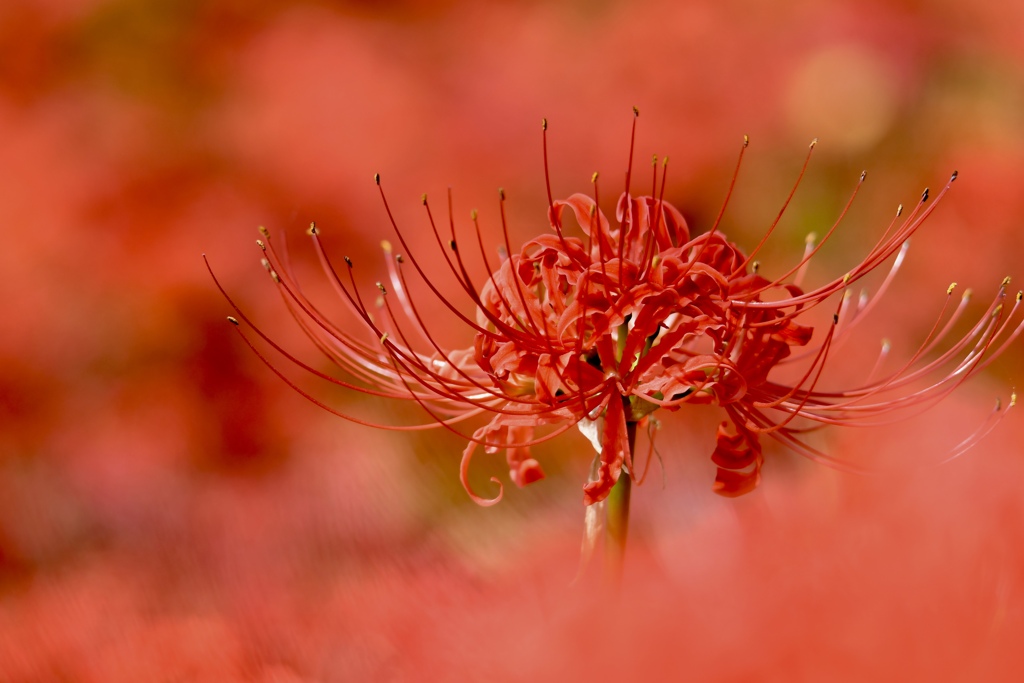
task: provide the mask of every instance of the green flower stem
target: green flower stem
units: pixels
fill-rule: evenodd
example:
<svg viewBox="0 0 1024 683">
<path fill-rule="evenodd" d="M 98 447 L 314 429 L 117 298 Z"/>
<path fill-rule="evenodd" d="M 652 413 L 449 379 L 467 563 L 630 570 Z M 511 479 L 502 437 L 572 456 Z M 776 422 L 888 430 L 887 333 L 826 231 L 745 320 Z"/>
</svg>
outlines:
<svg viewBox="0 0 1024 683">
<path fill-rule="evenodd" d="M 606 501 L 606 535 L 605 542 L 606 568 L 609 582 L 616 587 L 621 584 L 629 521 L 629 512 L 631 492 L 631 474 L 624 468 Z M 637 422 L 628 421 L 627 426 L 628 443 L 631 456 L 634 452 Z"/>
</svg>

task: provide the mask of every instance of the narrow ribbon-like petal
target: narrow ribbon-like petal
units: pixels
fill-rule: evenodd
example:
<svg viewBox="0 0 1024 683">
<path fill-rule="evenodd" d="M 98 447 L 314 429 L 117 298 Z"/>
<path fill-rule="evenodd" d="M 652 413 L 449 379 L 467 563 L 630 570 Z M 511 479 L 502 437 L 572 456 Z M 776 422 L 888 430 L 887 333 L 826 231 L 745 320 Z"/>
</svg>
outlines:
<svg viewBox="0 0 1024 683">
<path fill-rule="evenodd" d="M 475 441 L 470 441 L 463 453 L 460 468 L 460 480 L 464 489 L 471 499 L 480 506 L 487 507 L 497 504 L 503 498 L 503 486 L 497 478 L 491 476 L 491 481 L 498 485 L 499 489 L 497 495 L 493 498 L 489 499 L 481 497 L 475 493 L 469 483 L 468 476 L 472 457 L 476 451 L 477 445 Z M 483 433 L 484 429 L 476 431 L 474 437 Z"/>
<path fill-rule="evenodd" d="M 629 448 L 624 406 L 620 396 L 612 395 L 609 399 L 604 421 L 604 432 L 602 437 L 601 461 L 598 469 L 596 481 L 589 482 L 584 488 L 584 503 L 590 506 L 605 499 L 620 476 L 624 459 Z"/>
</svg>

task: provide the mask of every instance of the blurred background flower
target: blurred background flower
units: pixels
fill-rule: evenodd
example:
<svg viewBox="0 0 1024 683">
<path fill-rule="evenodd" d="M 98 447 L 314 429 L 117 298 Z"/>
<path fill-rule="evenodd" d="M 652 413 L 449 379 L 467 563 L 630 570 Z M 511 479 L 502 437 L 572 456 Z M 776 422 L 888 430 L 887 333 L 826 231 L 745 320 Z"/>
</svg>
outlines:
<svg viewBox="0 0 1024 683">
<path fill-rule="evenodd" d="M 497 186 L 506 188 L 514 242 L 546 227 L 539 121 L 549 118 L 555 195 L 585 189 L 594 169 L 611 179 L 625 166 L 631 105 L 641 108 L 637 155 L 670 154 L 667 195 L 697 232 L 714 220 L 743 133 L 753 140 L 724 228 L 740 245 L 753 246 L 780 207 L 811 137 L 822 139 L 810 172 L 761 262 L 788 264 L 800 258 L 806 233 L 830 224 L 864 167 L 869 179 L 836 242 L 812 265 L 807 282 L 855 263 L 896 207 L 960 170 L 957 186 L 916 240 L 896 287 L 862 331 L 864 362 L 870 367 L 880 338 L 889 337 L 896 359 L 926 335 L 951 280 L 989 295 L 1005 274 L 1022 277 L 1024 194 L 1024 7 L 998 2 L 717 1 L 432 2 L 13 0 L 0 6 L 0 215 L 6 238 L 0 261 L 6 293 L 0 318 L 0 681 L 229 680 L 286 681 L 638 678 L 672 670 L 700 680 L 1015 680 L 1024 625 L 1024 511 L 1020 449 L 1024 425 L 1014 413 L 975 451 L 943 467 L 931 467 L 945 449 L 971 431 L 1024 370 L 1019 346 L 935 413 L 897 429 L 826 435 L 820 445 L 839 455 L 878 463 L 877 478 L 837 474 L 777 451 L 765 454 L 773 474 L 746 500 L 720 500 L 709 491 L 714 415 L 697 409 L 671 417 L 661 444 L 666 468 L 636 492 L 624 598 L 614 606 L 593 599 L 588 584 L 569 591 L 579 542 L 578 482 L 586 477 L 586 459 L 559 457 L 566 448 L 588 448 L 581 436 L 538 452 L 549 478 L 485 511 L 465 499 L 458 482 L 459 441 L 444 434 L 411 437 L 350 427 L 289 392 L 234 336 L 199 255 L 206 251 L 229 290 L 291 349 L 306 349 L 258 264 L 256 225 L 291 234 L 297 269 L 313 263 L 301 230 L 316 219 L 328 247 L 351 255 L 371 283 L 385 272 L 378 242 L 391 236 L 371 175 L 382 172 L 398 219 L 426 250 L 419 195 L 454 188 L 457 217 L 478 206 L 485 229 L 497 227 Z M 346 405 L 346 394 L 318 387 L 334 403 L 375 419 L 401 420 L 387 404 Z M 480 482 L 503 467 L 479 458 Z"/>
</svg>

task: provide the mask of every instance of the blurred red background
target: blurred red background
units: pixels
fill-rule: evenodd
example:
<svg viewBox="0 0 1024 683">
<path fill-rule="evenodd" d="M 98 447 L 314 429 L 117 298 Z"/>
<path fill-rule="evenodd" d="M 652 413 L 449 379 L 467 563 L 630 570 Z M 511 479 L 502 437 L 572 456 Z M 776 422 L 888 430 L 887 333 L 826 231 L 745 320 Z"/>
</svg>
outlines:
<svg viewBox="0 0 1024 683">
<path fill-rule="evenodd" d="M 724 227 L 736 242 L 751 248 L 778 211 L 812 137 L 821 138 L 812 168 L 762 262 L 793 263 L 808 232 L 828 227 L 865 167 L 870 177 L 842 231 L 811 269 L 810 280 L 845 272 L 902 203 L 959 169 L 958 185 L 917 238 L 899 281 L 848 358 L 869 363 L 881 336 L 907 355 L 927 333 L 950 280 L 989 296 L 1005 274 L 1022 277 L 1024 194 L 1024 4 L 946 0 L 833 2 L 473 2 L 15 0 L 0 7 L 0 217 L 6 237 L 0 256 L 5 291 L 0 319 L 0 681 L 654 680 L 670 674 L 708 681 L 1017 680 L 1024 661 L 1024 515 L 1021 417 L 1013 413 L 979 448 L 943 467 L 928 466 L 976 425 L 1024 372 L 1020 345 L 930 416 L 883 432 L 828 433 L 823 444 L 838 456 L 878 460 L 880 477 L 843 475 L 771 448 L 761 489 L 740 500 L 712 495 L 713 410 L 670 415 L 659 446 L 666 466 L 637 491 L 623 597 L 611 603 L 592 584 L 574 585 L 589 448 L 577 434 L 536 450 L 550 477 L 486 510 L 471 504 L 457 482 L 460 442 L 446 434 L 410 435 L 354 427 L 304 402 L 261 365 L 223 319 L 230 311 L 204 269 L 204 251 L 228 290 L 288 348 L 309 351 L 258 263 L 256 225 L 287 235 L 300 270 L 313 262 L 302 229 L 315 219 L 334 254 L 351 254 L 368 286 L 384 272 L 378 242 L 393 238 L 371 177 L 380 171 L 399 222 L 429 254 L 419 195 L 454 189 L 458 217 L 479 206 L 485 228 L 497 227 L 496 187 L 507 189 L 514 241 L 546 229 L 539 123 L 548 117 L 555 194 L 586 191 L 592 170 L 614 180 L 624 169 L 632 105 L 639 106 L 638 169 L 654 153 L 670 155 L 667 196 L 699 232 L 707 229 L 724 195 L 743 133 L 753 140 Z M 318 396 L 377 419 L 415 419 L 409 415 L 320 386 Z M 441 322 L 440 337 L 467 346 L 470 332 Z M 478 477 L 505 476 L 498 458 L 480 458 Z"/>
</svg>

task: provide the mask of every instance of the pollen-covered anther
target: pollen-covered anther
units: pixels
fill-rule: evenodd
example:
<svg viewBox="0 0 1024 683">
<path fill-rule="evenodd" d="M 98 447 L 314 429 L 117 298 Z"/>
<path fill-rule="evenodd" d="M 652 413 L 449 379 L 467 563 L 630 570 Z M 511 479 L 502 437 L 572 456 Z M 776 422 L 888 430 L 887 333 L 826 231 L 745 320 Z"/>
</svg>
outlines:
<svg viewBox="0 0 1024 683">
<path fill-rule="evenodd" d="M 542 118 L 542 130 L 546 131 L 548 127 L 548 121 L 546 118 Z"/>
<path fill-rule="evenodd" d="M 421 194 L 421 200 L 423 205 L 426 206 L 428 202 L 426 193 Z"/>
<path fill-rule="evenodd" d="M 387 293 L 386 289 L 382 282 L 379 281 L 375 283 L 377 288 L 384 294 L 386 295 Z"/>
<path fill-rule="evenodd" d="M 476 221 L 478 218 L 478 213 L 477 209 L 472 209 L 470 213 L 470 217 L 472 221 Z"/>
<path fill-rule="evenodd" d="M 744 148 L 748 147 L 750 140 L 748 135 L 744 134 L 743 139 L 743 146 Z"/>
<path fill-rule="evenodd" d="M 1011 283 L 1011 277 L 1009 276 L 1005 276 L 1001 283 L 1001 287 L 1005 288 L 1006 287 Z"/>
<path fill-rule="evenodd" d="M 903 204 L 899 204 L 896 211 L 896 217 L 900 217 L 903 211 Z"/>
<path fill-rule="evenodd" d="M 265 243 L 261 240 L 257 238 L 256 242 L 258 246 L 262 251 L 266 251 L 266 247 Z"/>
<path fill-rule="evenodd" d="M 958 171 L 954 170 L 951 175 L 950 179 L 950 183 L 956 180 L 958 176 Z"/>
<path fill-rule="evenodd" d="M 387 332 L 386 332 L 382 334 L 380 338 L 380 343 L 385 344 L 389 336 Z"/>
<path fill-rule="evenodd" d="M 375 172 L 374 176 L 374 180 L 375 184 L 380 185 L 380 174 Z"/>
<path fill-rule="evenodd" d="M 232 316 L 227 316 L 227 320 L 236 327 L 239 326 L 239 321 L 235 318 Z"/>
<path fill-rule="evenodd" d="M 591 180 L 592 183 L 596 183 L 599 177 L 599 172 L 595 171 L 592 175 Z"/>
<path fill-rule="evenodd" d="M 307 232 L 310 236 L 315 236 L 319 234 L 319 231 L 317 227 L 315 222 L 311 222 Z"/>
<path fill-rule="evenodd" d="M 632 108 L 633 109 L 634 117 L 638 117 L 639 116 L 639 112 L 638 107 L 634 105 Z"/>
<path fill-rule="evenodd" d="M 348 267 L 353 267 L 353 263 L 350 257 L 346 255 L 343 258 Z"/>
<path fill-rule="evenodd" d="M 843 277 L 843 281 L 842 279 L 843 285 L 849 284 L 848 283 L 852 277 L 851 273 L 847 272 Z"/>
<path fill-rule="evenodd" d="M 953 282 L 948 286 L 947 291 L 947 295 L 951 295 L 956 288 L 958 283 L 957 282 Z"/>
<path fill-rule="evenodd" d="M 1015 391 L 1011 392 L 1011 393 L 1009 406 L 1012 407 L 1016 405 L 1017 399 L 1017 395 Z"/>
<path fill-rule="evenodd" d="M 860 181 L 862 182 L 866 180 L 867 171 L 865 170 L 864 169 L 860 175 Z"/>
<path fill-rule="evenodd" d="M 504 188 L 500 187 L 498 189 L 499 197 L 501 201 L 504 201 L 506 197 Z"/>
<path fill-rule="evenodd" d="M 754 260 L 751 264 L 751 271 L 753 274 L 757 274 L 760 268 L 761 264 L 759 260 Z"/>
<path fill-rule="evenodd" d="M 269 238 L 269 232 L 267 228 L 261 225 L 262 226 L 258 226 L 258 230 L 260 234 L 267 238 Z"/>
<path fill-rule="evenodd" d="M 278 274 L 275 270 L 270 270 L 269 272 L 270 276 L 273 280 L 276 283 L 280 283 L 280 278 Z"/>
<path fill-rule="evenodd" d="M 261 259 L 261 264 L 264 268 L 266 271 L 270 272 L 271 270 L 271 265 L 268 259 L 264 258 Z"/>
<path fill-rule="evenodd" d="M 817 144 L 818 142 L 818 138 L 816 137 L 809 143 L 809 148 L 813 149 Z"/>
<path fill-rule="evenodd" d="M 923 192 L 922 193 L 921 200 L 919 200 L 923 203 L 927 201 L 929 197 L 929 188 L 925 188 Z"/>
<path fill-rule="evenodd" d="M 1024 297 L 1024 291 L 1019 290 L 1016 295 L 1016 302 L 1021 302 Z"/>
<path fill-rule="evenodd" d="M 396 262 L 399 264 L 403 264 L 405 260 L 403 255 L 398 253 L 395 257 Z"/>
</svg>

